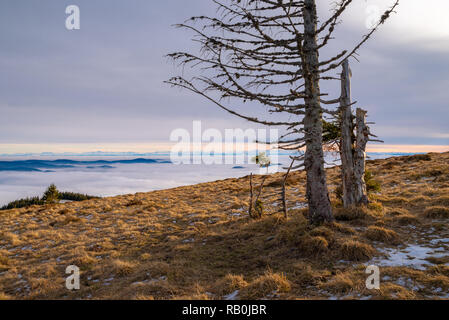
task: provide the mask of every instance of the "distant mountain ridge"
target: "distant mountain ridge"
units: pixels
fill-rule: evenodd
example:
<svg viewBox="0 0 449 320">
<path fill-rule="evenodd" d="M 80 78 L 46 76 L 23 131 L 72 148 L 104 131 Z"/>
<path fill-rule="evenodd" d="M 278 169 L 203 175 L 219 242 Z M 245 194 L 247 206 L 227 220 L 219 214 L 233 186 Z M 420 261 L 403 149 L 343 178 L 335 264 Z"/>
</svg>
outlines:
<svg viewBox="0 0 449 320">
<path fill-rule="evenodd" d="M 114 168 L 113 164 L 144 164 L 167 163 L 171 163 L 171 161 L 163 159 L 157 159 L 135 158 L 137 159 L 113 160 L 98 160 L 84 161 L 64 159 L 50 160 L 24 160 L 4 161 L 0 161 L 0 171 L 44 172 L 52 171 L 50 169 L 84 168 L 87 169 L 112 169 Z"/>
</svg>

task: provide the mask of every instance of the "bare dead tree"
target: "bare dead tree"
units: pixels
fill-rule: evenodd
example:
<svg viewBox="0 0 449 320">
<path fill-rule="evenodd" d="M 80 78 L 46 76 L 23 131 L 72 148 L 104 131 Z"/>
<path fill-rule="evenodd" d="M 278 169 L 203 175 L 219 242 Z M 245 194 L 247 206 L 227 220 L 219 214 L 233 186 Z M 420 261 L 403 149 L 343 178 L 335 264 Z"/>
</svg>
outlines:
<svg viewBox="0 0 449 320">
<path fill-rule="evenodd" d="M 324 167 L 323 136 L 323 114 L 333 115 L 337 112 L 327 109 L 321 106 L 338 104 L 341 99 L 325 100 L 326 94 L 320 91 L 320 81 L 340 79 L 331 74 L 347 59 L 354 56 L 360 48 L 387 19 L 398 5 L 398 1 L 384 13 L 379 22 L 350 50 L 344 50 L 335 54 L 332 58 L 320 62 L 319 53 L 332 40 L 337 25 L 343 13 L 354 0 L 338 0 L 335 4 L 330 18 L 323 22 L 319 22 L 315 0 L 212 0 L 218 7 L 217 17 L 197 16 L 178 26 L 192 31 L 195 35 L 194 40 L 201 45 L 200 53 L 177 52 L 167 55 L 182 66 L 189 65 L 200 69 L 201 75 L 188 79 L 181 76 L 171 78 L 167 83 L 177 87 L 184 88 L 202 96 L 226 111 L 249 121 L 270 126 L 284 126 L 287 133 L 278 140 L 278 147 L 285 150 L 306 149 L 304 159 L 295 169 L 304 168 L 307 174 L 306 186 L 310 221 L 317 224 L 333 220 Z M 236 111 L 236 105 L 249 101 L 258 104 L 272 114 L 287 114 L 292 121 L 276 121 L 262 119 Z"/>
<path fill-rule="evenodd" d="M 354 119 L 351 107 L 351 78 L 352 74 L 349 65 L 349 61 L 345 60 L 342 66 L 341 82 L 340 113 L 340 119 L 341 137 L 339 146 L 340 148 L 340 153 L 342 177 L 342 198 L 344 207 L 349 207 L 356 204 L 355 193 L 354 164 L 354 145 L 355 141 L 354 132 Z"/>
<path fill-rule="evenodd" d="M 352 73 L 347 59 L 342 65 L 341 84 L 340 111 L 338 117 L 340 130 L 339 147 L 341 161 L 342 181 L 342 198 L 344 207 L 348 207 L 366 204 L 368 204 L 368 200 L 366 184 L 364 178 L 365 174 L 366 148 L 368 141 L 384 142 L 377 139 L 372 139 L 378 137 L 371 133 L 366 121 L 366 117 L 367 111 L 360 108 L 356 108 L 356 115 L 353 114 L 351 106 L 353 105 L 351 98 L 351 81 Z"/>
<path fill-rule="evenodd" d="M 357 107 L 356 114 L 356 141 L 354 149 L 354 185 L 355 201 L 357 205 L 364 204 L 368 204 L 369 200 L 368 201 L 367 189 L 365 180 L 366 162 L 366 146 L 369 141 L 375 141 L 370 137 L 374 135 L 371 135 L 370 129 L 367 125 L 366 121 L 366 117 L 367 111 Z"/>
</svg>

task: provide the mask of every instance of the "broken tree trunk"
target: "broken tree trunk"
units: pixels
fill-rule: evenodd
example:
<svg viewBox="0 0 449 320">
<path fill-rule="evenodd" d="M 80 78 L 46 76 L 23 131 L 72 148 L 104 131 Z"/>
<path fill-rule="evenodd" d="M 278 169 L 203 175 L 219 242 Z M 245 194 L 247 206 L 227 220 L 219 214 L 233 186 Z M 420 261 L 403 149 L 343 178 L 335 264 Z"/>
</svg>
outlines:
<svg viewBox="0 0 449 320">
<path fill-rule="evenodd" d="M 305 0 L 303 9 L 304 27 L 304 42 L 301 54 L 303 55 L 302 64 L 302 68 L 304 73 L 305 89 L 305 109 L 304 124 L 306 148 L 304 165 L 307 175 L 306 190 L 306 194 L 309 206 L 309 219 L 312 224 L 318 224 L 333 221 L 333 217 L 326 179 L 326 173 L 324 169 L 323 137 L 322 112 L 320 101 L 320 90 L 319 81 L 320 77 L 319 66 L 319 59 L 317 39 L 317 10 L 315 0 Z"/>
<path fill-rule="evenodd" d="M 343 70 L 341 76 L 341 86 L 340 109 L 341 132 L 340 149 L 342 180 L 342 188 L 343 194 L 342 198 L 344 207 L 349 207 L 356 204 L 356 187 L 354 179 L 354 130 L 353 117 L 351 105 L 351 76 L 352 76 L 348 60 L 345 60 L 342 66 Z"/>
<path fill-rule="evenodd" d="M 253 175 L 251 172 L 249 183 L 250 181 L 250 200 L 248 212 L 250 217 L 254 219 L 258 219 L 262 217 L 263 213 L 263 207 L 260 201 L 260 199 L 263 189 L 266 180 L 268 176 L 268 174 L 264 175 L 255 200 L 254 199 Z"/>
<path fill-rule="evenodd" d="M 355 147 L 354 158 L 354 177 L 355 195 L 357 204 L 367 204 L 368 202 L 366 183 L 364 178 L 365 174 L 366 152 L 366 146 L 370 138 L 370 130 L 366 123 L 366 117 L 367 111 L 358 108 L 356 111 L 356 118 L 357 138 Z"/>
</svg>

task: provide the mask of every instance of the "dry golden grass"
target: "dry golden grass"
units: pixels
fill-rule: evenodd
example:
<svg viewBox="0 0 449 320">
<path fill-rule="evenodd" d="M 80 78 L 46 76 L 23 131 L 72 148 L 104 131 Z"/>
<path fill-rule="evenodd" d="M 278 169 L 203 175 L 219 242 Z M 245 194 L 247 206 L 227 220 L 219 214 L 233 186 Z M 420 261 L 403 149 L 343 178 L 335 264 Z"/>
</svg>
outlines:
<svg viewBox="0 0 449 320">
<path fill-rule="evenodd" d="M 343 209 L 333 193 L 340 180 L 339 168 L 328 169 L 327 173 L 337 222 L 315 227 L 310 226 L 305 217 L 308 209 L 299 209 L 305 202 L 305 172 L 294 172 L 287 187 L 289 218 L 284 220 L 277 198 L 282 174 L 270 176 L 262 200 L 265 210 L 263 218 L 256 221 L 248 218 L 249 177 L 219 181 L 160 191 L 46 206 L 37 206 L 0 212 L 0 299 L 219 299 L 238 291 L 238 298 L 256 299 L 351 298 L 370 297 L 374 299 L 437 299 L 449 286 L 449 269 L 445 255 L 429 258 L 426 271 L 402 266 L 383 268 L 381 272 L 391 278 L 382 281 L 380 290 L 367 290 L 364 285 L 366 277 L 364 271 L 371 258 L 380 256 L 382 249 L 413 243 L 429 245 L 432 239 L 449 237 L 448 225 L 441 219 L 446 218 L 449 204 L 449 153 L 370 161 L 366 164 L 382 185 L 382 192 L 371 195 L 371 204 L 365 208 Z M 66 267 L 74 264 L 81 268 L 81 290 L 69 291 L 65 288 Z M 256 183 L 260 183 L 262 177 L 255 177 Z"/>
<path fill-rule="evenodd" d="M 237 275 L 229 274 L 219 280 L 215 286 L 215 293 L 216 293 L 220 296 L 222 296 L 233 293 L 237 290 L 239 290 L 239 291 L 248 286 L 248 283 L 243 279 L 245 278 L 241 275 Z"/>
<path fill-rule="evenodd" d="M 354 290 L 355 286 L 355 284 L 351 276 L 345 273 L 339 273 L 335 276 L 329 281 L 320 285 L 320 289 L 321 288 L 329 292 L 334 294 L 345 295 Z"/>
<path fill-rule="evenodd" d="M 291 284 L 287 278 L 284 274 L 274 273 L 272 271 L 268 271 L 263 275 L 258 277 L 254 280 L 247 286 L 242 289 L 240 293 L 241 298 L 244 299 L 251 300 L 265 298 L 273 297 L 280 294 L 289 292 L 291 288 Z"/>
<path fill-rule="evenodd" d="M 371 245 L 355 240 L 346 240 L 341 243 L 339 249 L 338 247 L 338 252 L 340 257 L 345 260 L 354 261 L 366 261 L 372 258 L 376 251 Z"/>
<path fill-rule="evenodd" d="M 386 243 L 394 244 L 398 244 L 400 242 L 400 238 L 399 236 L 395 231 L 387 229 L 382 227 L 374 226 L 369 226 L 366 231 L 365 233 L 365 237 L 370 240 L 374 241 L 378 241 Z"/>
<path fill-rule="evenodd" d="M 438 206 L 434 206 L 432 207 L 426 208 L 424 212 L 424 216 L 427 218 L 435 219 L 436 218 L 449 218 L 449 209 L 448 207 Z"/>
</svg>

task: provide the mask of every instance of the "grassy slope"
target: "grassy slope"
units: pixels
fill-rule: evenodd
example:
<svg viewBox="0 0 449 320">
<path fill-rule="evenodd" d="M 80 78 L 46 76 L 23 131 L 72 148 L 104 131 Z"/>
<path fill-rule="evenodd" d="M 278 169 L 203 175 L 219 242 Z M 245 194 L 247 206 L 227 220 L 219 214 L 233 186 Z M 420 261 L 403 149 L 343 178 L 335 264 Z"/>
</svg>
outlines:
<svg viewBox="0 0 449 320">
<path fill-rule="evenodd" d="M 337 223 L 316 228 L 309 227 L 304 217 L 304 172 L 295 172 L 290 179 L 288 189 L 290 217 L 286 222 L 279 211 L 278 191 L 281 174 L 270 176 L 263 198 L 266 214 L 261 220 L 253 221 L 247 217 L 248 193 L 248 178 L 226 180 L 167 190 L 79 202 L 11 210 L 0 213 L 0 298 L 115 299 L 219 299 L 239 289 L 238 298 L 253 299 L 265 298 L 282 299 L 343 297 L 348 298 L 438 298 L 449 292 L 449 250 L 433 260 L 426 271 L 403 267 L 381 268 L 383 279 L 380 290 L 365 289 L 365 267 L 371 258 L 382 255 L 376 250 L 388 247 L 394 248 L 416 243 L 449 248 L 448 242 L 437 245 L 430 240 L 449 237 L 449 154 L 431 154 L 431 161 L 418 160 L 416 156 L 370 161 L 368 167 L 382 184 L 382 193 L 372 196 L 373 203 L 367 208 L 358 210 L 342 210 L 332 194 Z M 81 291 L 69 292 L 65 287 L 65 268 L 72 263 L 81 268 Z M 329 188 L 334 191 L 339 179 L 339 168 L 328 169 Z"/>
</svg>

